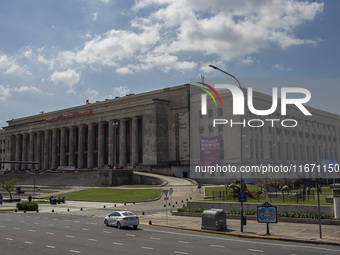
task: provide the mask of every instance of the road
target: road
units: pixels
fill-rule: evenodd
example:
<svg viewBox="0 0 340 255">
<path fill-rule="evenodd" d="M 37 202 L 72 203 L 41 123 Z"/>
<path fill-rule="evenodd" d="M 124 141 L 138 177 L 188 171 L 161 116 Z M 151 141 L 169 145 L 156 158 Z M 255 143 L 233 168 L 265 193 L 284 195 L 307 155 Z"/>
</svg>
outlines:
<svg viewBox="0 0 340 255">
<path fill-rule="evenodd" d="M 99 254 L 103 255 L 110 254 L 163 254 L 193 254 L 197 255 L 204 254 L 249 254 L 254 255 L 258 254 L 293 255 L 306 254 L 310 255 L 317 254 L 340 254 L 340 247 L 321 245 L 300 244 L 280 241 L 226 237 L 214 234 L 195 232 L 144 225 L 140 225 L 138 229 L 120 229 L 104 226 L 102 217 L 94 216 L 83 216 L 47 213 L 0 213 L 0 246 L 2 255 L 41 254 L 83 254 L 88 255 Z"/>
</svg>

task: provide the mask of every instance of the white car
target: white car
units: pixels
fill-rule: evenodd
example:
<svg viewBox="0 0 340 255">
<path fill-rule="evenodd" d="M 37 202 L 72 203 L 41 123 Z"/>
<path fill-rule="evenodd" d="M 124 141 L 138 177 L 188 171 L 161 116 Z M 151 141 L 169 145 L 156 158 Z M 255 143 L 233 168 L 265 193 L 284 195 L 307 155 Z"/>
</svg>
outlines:
<svg viewBox="0 0 340 255">
<path fill-rule="evenodd" d="M 122 228 L 120 227 L 132 226 L 136 230 L 139 224 L 139 217 L 137 216 L 133 213 L 129 211 L 116 211 L 106 216 L 104 220 L 104 224 L 107 226 L 117 226 L 118 229 Z"/>
</svg>

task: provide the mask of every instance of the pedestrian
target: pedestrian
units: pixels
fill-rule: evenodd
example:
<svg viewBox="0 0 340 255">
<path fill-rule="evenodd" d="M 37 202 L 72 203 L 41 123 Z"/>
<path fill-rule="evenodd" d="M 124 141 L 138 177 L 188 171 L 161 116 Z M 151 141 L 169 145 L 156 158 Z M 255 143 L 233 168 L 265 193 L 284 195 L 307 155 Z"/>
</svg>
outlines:
<svg viewBox="0 0 340 255">
<path fill-rule="evenodd" d="M 30 203 L 32 201 L 32 197 L 33 196 L 29 195 L 28 200 Z"/>
</svg>

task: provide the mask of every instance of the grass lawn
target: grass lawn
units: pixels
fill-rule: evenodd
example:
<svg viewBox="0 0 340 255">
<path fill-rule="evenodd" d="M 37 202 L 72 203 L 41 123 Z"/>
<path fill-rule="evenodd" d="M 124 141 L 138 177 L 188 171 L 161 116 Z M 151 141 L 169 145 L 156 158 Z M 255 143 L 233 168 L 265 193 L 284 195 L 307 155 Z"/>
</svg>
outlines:
<svg viewBox="0 0 340 255">
<path fill-rule="evenodd" d="M 67 200 L 82 201 L 105 202 L 119 203 L 130 202 L 137 202 L 153 200 L 159 198 L 162 192 L 162 189 L 121 189 L 99 188 L 95 188 L 76 192 L 68 193 L 60 195 L 60 197 L 65 196 L 66 202 Z"/>
<path fill-rule="evenodd" d="M 284 199 L 280 191 L 276 192 L 279 196 L 275 198 L 273 197 L 270 199 L 268 196 L 266 197 L 262 194 L 258 196 L 256 192 L 260 189 L 254 185 L 247 185 L 248 189 L 253 195 L 256 198 L 251 198 L 247 197 L 247 203 L 260 203 L 269 202 L 273 204 L 289 204 L 312 205 L 317 205 L 317 193 L 314 188 L 311 190 L 311 194 L 308 198 L 306 195 L 305 201 L 301 198 L 298 199 L 294 196 L 290 194 L 290 195 L 285 194 Z M 225 196 L 226 188 L 224 187 L 205 187 L 205 196 L 216 196 L 220 194 L 223 196 L 223 191 Z M 228 188 L 228 195 L 221 198 L 221 199 L 218 198 L 206 200 L 203 201 L 229 202 L 238 202 L 238 197 L 234 197 L 231 188 Z M 330 191 L 328 188 L 323 188 L 323 193 L 320 197 L 320 204 L 323 205 L 333 206 L 333 203 L 326 202 L 325 197 L 332 195 L 325 192 Z M 294 190 L 293 193 L 300 193 L 300 190 Z M 314 200 L 312 193 L 314 189 Z M 276 194 L 273 191 L 272 194 Z"/>
</svg>

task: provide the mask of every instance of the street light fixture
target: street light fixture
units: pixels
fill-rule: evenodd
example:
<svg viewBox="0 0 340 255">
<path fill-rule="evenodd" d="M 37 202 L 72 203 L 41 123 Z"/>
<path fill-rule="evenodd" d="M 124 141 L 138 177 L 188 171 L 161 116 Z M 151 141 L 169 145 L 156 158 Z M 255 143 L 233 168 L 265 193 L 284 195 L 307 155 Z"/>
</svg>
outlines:
<svg viewBox="0 0 340 255">
<path fill-rule="evenodd" d="M 210 64 L 209 67 L 214 68 L 212 69 L 218 70 L 222 72 L 235 79 L 237 82 L 239 86 L 239 88 L 242 88 L 240 83 L 236 77 L 229 73 L 215 66 Z M 242 142 L 243 134 L 242 130 L 242 126 L 240 126 L 240 168 L 241 170 L 242 162 L 242 146 L 243 146 Z M 243 198 L 242 196 L 241 205 L 241 232 L 243 232 L 244 218 L 243 215 Z M 242 171 L 241 174 L 241 180 L 240 189 L 241 195 L 243 192 L 243 184 Z M 242 122 L 242 115 L 240 115 L 241 124 Z"/>
<path fill-rule="evenodd" d="M 117 140 L 116 142 L 117 136 L 117 130 L 119 123 L 118 121 L 114 122 L 113 121 L 113 126 L 115 129 L 114 137 L 115 135 L 114 144 L 115 144 L 114 147 L 115 148 L 114 151 L 114 169 L 117 169 Z"/>
</svg>

